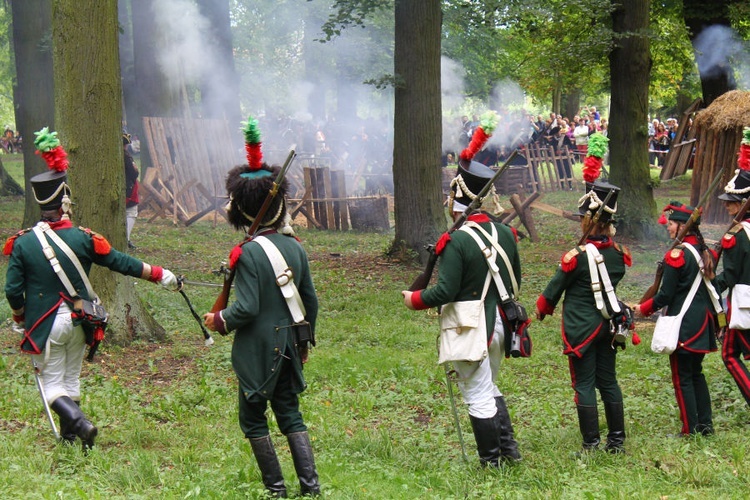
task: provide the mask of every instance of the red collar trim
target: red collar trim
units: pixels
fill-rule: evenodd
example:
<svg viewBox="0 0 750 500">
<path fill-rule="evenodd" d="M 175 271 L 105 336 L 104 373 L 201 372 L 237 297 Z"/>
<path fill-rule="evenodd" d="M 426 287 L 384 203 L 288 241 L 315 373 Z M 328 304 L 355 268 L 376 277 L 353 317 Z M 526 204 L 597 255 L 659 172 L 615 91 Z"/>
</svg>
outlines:
<svg viewBox="0 0 750 500">
<path fill-rule="evenodd" d="M 698 246 L 698 240 L 696 236 L 694 235 L 688 235 L 684 237 L 683 242 L 684 243 L 688 243 L 694 246 Z"/>
<path fill-rule="evenodd" d="M 477 223 L 483 223 L 490 222 L 490 219 L 486 214 L 482 213 L 475 213 L 468 216 L 466 220 L 471 221 Z"/>
<path fill-rule="evenodd" d="M 58 220 L 60 221 L 50 222 L 48 223 L 51 229 L 55 230 L 72 228 L 72 222 L 69 220 Z"/>
<path fill-rule="evenodd" d="M 588 238 L 586 242 L 592 244 L 599 250 L 611 247 L 615 243 L 612 239 L 608 237 L 604 237 L 603 239 L 596 239 Z"/>
</svg>

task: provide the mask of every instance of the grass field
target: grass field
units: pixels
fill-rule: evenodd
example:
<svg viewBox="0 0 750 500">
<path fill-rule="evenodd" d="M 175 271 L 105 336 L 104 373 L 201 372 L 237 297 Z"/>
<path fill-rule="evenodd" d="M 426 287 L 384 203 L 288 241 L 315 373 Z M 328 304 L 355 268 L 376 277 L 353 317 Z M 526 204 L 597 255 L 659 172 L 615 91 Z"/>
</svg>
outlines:
<svg viewBox="0 0 750 500">
<path fill-rule="evenodd" d="M 305 370 L 309 388 L 302 396 L 302 411 L 310 429 L 324 496 L 331 499 L 602 498 L 747 498 L 750 462 L 749 411 L 717 353 L 707 356 L 704 366 L 713 400 L 716 436 L 681 439 L 667 437 L 680 427 L 667 358 L 649 351 L 653 322 L 639 321 L 640 346 L 629 346 L 618 355 L 618 374 L 625 400 L 627 455 L 596 453 L 578 457 L 580 439 L 566 359 L 561 353 L 559 313 L 531 326 L 535 349 L 532 358 L 504 360 L 498 383 L 507 398 L 524 461 L 495 471 L 479 469 L 468 414 L 459 402 L 459 415 L 469 463 L 462 461 L 461 445 L 453 421 L 444 372 L 436 363 L 437 318 L 432 312 L 406 311 L 400 295 L 421 269 L 385 258 L 393 234 L 340 233 L 301 229 L 299 234 L 308 251 L 321 305 L 317 345 Z M 5 395 L 0 410 L 0 495 L 4 498 L 260 498 L 263 493 L 259 470 L 237 424 L 236 382 L 229 361 L 232 338 L 217 338 L 214 347 L 204 348 L 201 332 L 181 296 L 141 282 L 136 287 L 151 312 L 168 331 L 168 341 L 161 344 L 138 342 L 124 349 L 104 343 L 95 362 L 84 366 L 82 406 L 101 430 L 97 448 L 86 457 L 79 449 L 56 445 L 48 428 L 27 357 L 19 355 L 6 300 L 0 300 L 0 390 Z M 134 229 L 135 255 L 197 281 L 218 283 L 220 278 L 212 274 L 240 236 L 225 225 L 197 224 L 184 229 L 161 219 L 149 224 L 141 218 Z M 523 268 L 522 300 L 529 310 L 555 270 L 560 257 L 578 241 L 577 223 L 535 211 L 534 217 L 542 242 L 520 241 Z M 626 302 L 635 302 L 652 281 L 655 264 L 668 244 L 664 241 L 629 242 L 635 261 L 622 283 L 619 293 Z M 22 200 L 0 198 L 0 234 L 4 238 L 21 227 Z M 299 491 L 285 438 L 272 425 L 272 433 L 291 494 Z M 684 177 L 658 188 L 657 203 L 661 207 L 671 198 L 686 200 L 689 183 Z M 199 313 L 209 309 L 219 289 L 188 285 L 186 291 Z M 580 191 L 546 194 L 544 202 L 574 211 Z M 717 238 L 722 227 L 704 227 L 707 238 Z M 0 259 L 3 284 L 7 258 Z"/>
</svg>

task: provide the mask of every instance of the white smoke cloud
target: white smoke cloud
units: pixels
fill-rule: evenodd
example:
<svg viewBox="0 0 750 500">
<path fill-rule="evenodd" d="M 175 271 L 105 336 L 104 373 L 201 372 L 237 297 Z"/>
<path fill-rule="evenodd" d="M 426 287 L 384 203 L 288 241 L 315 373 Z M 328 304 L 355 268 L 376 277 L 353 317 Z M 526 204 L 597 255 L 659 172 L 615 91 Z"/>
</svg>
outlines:
<svg viewBox="0 0 750 500">
<path fill-rule="evenodd" d="M 715 76 L 724 72 L 728 66 L 731 66 L 730 59 L 741 58 L 747 60 L 747 53 L 742 41 L 735 31 L 729 27 L 721 25 L 714 25 L 703 30 L 695 40 L 694 44 L 696 56 L 696 60 L 704 74 L 709 77 Z"/>
</svg>

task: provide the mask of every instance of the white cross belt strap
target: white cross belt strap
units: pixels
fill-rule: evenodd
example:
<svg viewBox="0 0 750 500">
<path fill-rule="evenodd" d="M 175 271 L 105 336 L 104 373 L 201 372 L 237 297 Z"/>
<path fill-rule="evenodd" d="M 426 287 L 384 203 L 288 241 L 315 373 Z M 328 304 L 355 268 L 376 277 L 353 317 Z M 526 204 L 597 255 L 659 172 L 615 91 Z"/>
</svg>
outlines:
<svg viewBox="0 0 750 500">
<path fill-rule="evenodd" d="M 64 271 L 57 258 L 54 250 L 47 239 L 48 236 L 66 255 L 79 273 L 88 293 L 90 300 L 98 303 L 98 296 L 94 291 L 88 278 L 79 260 L 75 254 L 65 242 L 54 232 L 46 222 L 40 222 L 32 229 L 38 239 L 42 247 L 44 254 L 66 289 L 71 298 L 77 297 L 78 293 L 75 289 Z"/>
<path fill-rule="evenodd" d="M 265 252 L 274 270 L 276 277 L 276 282 L 280 289 L 286 301 L 293 320 L 296 323 L 302 322 L 306 313 L 305 308 L 295 284 L 292 270 L 287 264 L 283 256 L 274 243 L 264 236 L 258 236 L 253 241 L 257 242 Z"/>
<path fill-rule="evenodd" d="M 613 313 L 617 314 L 621 312 L 619 303 L 605 265 L 604 258 L 594 244 L 588 243 L 585 246 L 588 260 L 591 279 L 591 286 L 595 299 L 596 305 L 605 319 L 609 319 L 610 315 L 605 303 L 604 298 L 605 293 Z M 604 291 L 603 295 L 602 291 L 602 286 Z"/>
</svg>

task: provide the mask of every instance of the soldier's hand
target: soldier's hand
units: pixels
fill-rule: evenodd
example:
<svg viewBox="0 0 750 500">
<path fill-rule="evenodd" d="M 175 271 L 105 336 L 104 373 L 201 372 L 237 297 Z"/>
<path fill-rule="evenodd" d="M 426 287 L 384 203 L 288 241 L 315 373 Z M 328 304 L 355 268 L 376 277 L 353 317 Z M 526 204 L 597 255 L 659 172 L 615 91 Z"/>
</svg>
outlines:
<svg viewBox="0 0 750 500">
<path fill-rule="evenodd" d="M 401 292 L 404 300 L 404 306 L 411 310 L 415 310 L 415 308 L 412 302 L 412 296 L 413 292 L 406 290 L 405 290 Z"/>
<path fill-rule="evenodd" d="M 180 283 L 176 277 L 172 272 L 165 268 L 164 267 L 162 277 L 159 283 L 165 288 L 174 291 L 178 291 L 181 287 Z"/>
</svg>

